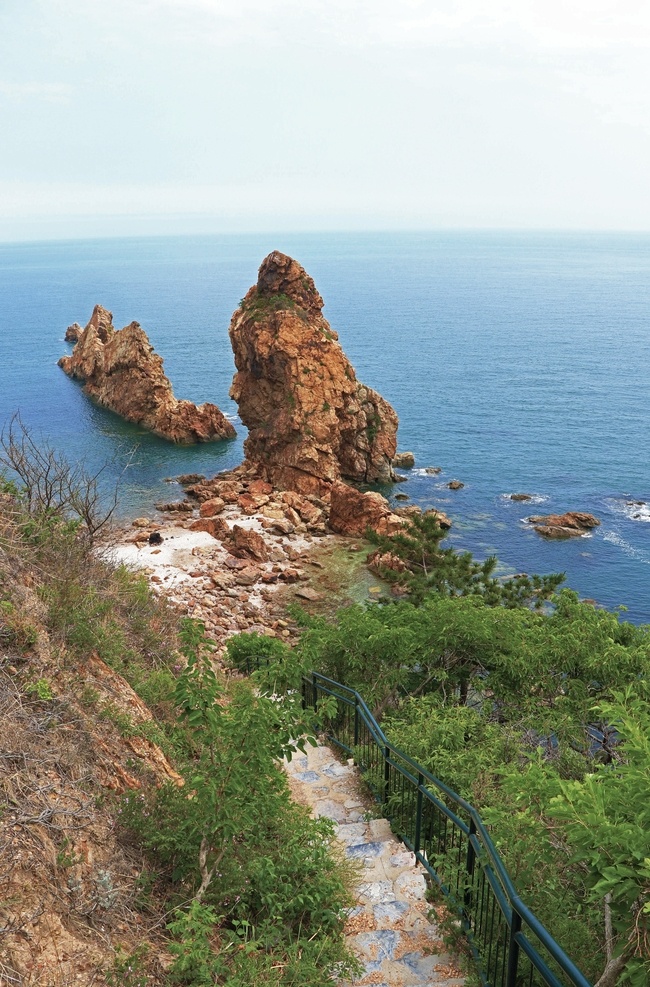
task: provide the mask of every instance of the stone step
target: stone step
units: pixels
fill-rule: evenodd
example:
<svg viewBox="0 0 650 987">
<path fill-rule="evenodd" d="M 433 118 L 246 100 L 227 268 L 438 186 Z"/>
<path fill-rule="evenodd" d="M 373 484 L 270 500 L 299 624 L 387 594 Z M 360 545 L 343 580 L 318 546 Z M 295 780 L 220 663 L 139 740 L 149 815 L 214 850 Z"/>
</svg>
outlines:
<svg viewBox="0 0 650 987">
<path fill-rule="evenodd" d="M 313 815 L 329 817 L 335 824 L 335 834 L 347 857 L 359 867 L 359 875 L 355 891 L 357 905 L 349 910 L 346 929 L 348 943 L 361 961 L 364 971 L 360 979 L 354 981 L 354 987 L 462 987 L 464 980 L 452 958 L 445 951 L 436 926 L 429 918 L 424 871 L 417 863 L 414 854 L 395 838 L 387 819 L 372 818 L 364 806 L 372 805 L 363 793 L 363 785 L 357 769 L 349 763 L 343 764 L 334 758 L 329 748 L 320 745 L 285 764 L 285 769 L 301 793 L 301 800 L 310 805 Z M 338 987 L 353 987 L 346 982 Z"/>
</svg>

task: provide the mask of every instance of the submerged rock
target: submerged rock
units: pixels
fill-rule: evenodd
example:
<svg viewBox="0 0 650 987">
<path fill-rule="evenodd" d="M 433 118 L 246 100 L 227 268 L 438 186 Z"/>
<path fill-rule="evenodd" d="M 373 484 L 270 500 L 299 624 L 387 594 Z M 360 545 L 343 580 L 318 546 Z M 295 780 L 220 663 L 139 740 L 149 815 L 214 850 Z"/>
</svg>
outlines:
<svg viewBox="0 0 650 987">
<path fill-rule="evenodd" d="M 235 437 L 235 429 L 215 404 L 207 403 L 197 406 L 189 401 L 175 399 L 170 382 L 164 373 L 162 359 L 154 351 L 144 331 L 136 321 L 118 331 L 113 326 L 111 313 L 97 304 L 88 324 L 80 334 L 72 354 L 59 360 L 59 366 L 70 376 L 82 382 L 84 392 L 98 403 L 131 422 L 136 423 L 164 438 L 177 443 L 205 442 Z"/>
<path fill-rule="evenodd" d="M 261 264 L 257 284 L 250 289 L 231 320 L 230 334 L 237 370 L 230 392 L 250 433 L 244 445 L 247 460 L 256 465 L 264 478 L 278 488 L 305 494 L 324 494 L 332 483 L 345 479 L 361 482 L 392 481 L 398 421 L 395 411 L 378 393 L 359 382 L 338 341 L 338 337 L 322 314 L 323 301 L 312 279 L 295 260 L 277 251 L 270 254 Z"/>
</svg>

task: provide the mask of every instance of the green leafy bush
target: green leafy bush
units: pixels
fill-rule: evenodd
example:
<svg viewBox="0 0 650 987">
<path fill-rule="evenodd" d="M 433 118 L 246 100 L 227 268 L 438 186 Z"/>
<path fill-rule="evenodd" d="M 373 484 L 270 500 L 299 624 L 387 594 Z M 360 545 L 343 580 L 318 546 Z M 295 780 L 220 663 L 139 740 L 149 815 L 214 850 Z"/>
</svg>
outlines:
<svg viewBox="0 0 650 987">
<path fill-rule="evenodd" d="M 341 938 L 346 905 L 350 904 L 346 871 L 332 859 L 332 826 L 328 820 L 314 820 L 290 799 L 287 781 L 277 762 L 305 745 L 292 739 L 304 734 L 306 726 L 299 701 L 290 697 L 281 701 L 254 690 L 249 682 L 237 682 L 228 689 L 219 681 L 210 661 L 211 644 L 201 624 L 184 620 L 181 643 L 188 664 L 178 677 L 175 698 L 178 712 L 195 742 L 185 771 L 186 785 L 180 788 L 170 784 L 153 791 L 128 793 L 121 805 L 121 819 L 177 889 L 180 898 L 193 897 L 189 908 L 179 907 L 169 927 L 174 936 L 172 980 L 182 984 L 245 983 L 248 976 L 272 976 L 268 983 L 326 986 L 335 969 L 352 971 L 356 968 Z M 255 930 L 244 941 L 240 942 L 242 929 Z"/>
</svg>

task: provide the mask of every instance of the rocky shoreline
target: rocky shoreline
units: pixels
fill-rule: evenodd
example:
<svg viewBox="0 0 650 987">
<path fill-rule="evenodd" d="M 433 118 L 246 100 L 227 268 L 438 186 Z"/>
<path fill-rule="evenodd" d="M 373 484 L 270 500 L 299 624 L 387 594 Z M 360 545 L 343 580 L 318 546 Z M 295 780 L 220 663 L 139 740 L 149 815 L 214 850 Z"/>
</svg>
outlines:
<svg viewBox="0 0 650 987">
<path fill-rule="evenodd" d="M 186 496 L 181 500 L 157 505 L 155 517 L 135 519 L 128 527 L 112 531 L 99 548 L 106 560 L 144 572 L 155 592 L 161 593 L 183 613 L 203 621 L 222 654 L 227 637 L 246 630 L 291 641 L 298 631 L 285 610 L 291 601 L 316 609 L 345 601 L 346 589 L 337 576 L 332 586 L 331 561 L 337 553 L 349 558 L 349 583 L 364 572 L 366 552 L 357 538 L 333 532 L 327 523 L 327 505 L 316 497 L 306 498 L 289 491 L 277 491 L 259 478 L 256 468 L 246 463 L 209 481 L 202 477 L 182 477 Z"/>
</svg>

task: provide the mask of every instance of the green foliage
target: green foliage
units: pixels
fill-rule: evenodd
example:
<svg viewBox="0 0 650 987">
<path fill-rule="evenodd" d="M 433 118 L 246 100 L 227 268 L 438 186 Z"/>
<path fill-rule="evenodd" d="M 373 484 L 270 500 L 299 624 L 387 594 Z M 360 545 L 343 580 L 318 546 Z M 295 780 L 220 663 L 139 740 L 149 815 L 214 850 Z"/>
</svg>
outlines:
<svg viewBox="0 0 650 987">
<path fill-rule="evenodd" d="M 646 785 L 650 770 L 650 721 L 649 714 L 650 628 L 626 624 L 619 613 L 610 613 L 581 602 L 573 591 L 565 590 L 553 598 L 549 613 L 527 605 L 529 586 L 516 602 L 496 591 L 489 570 L 449 556 L 443 581 L 394 604 L 357 606 L 340 610 L 333 621 L 308 617 L 300 642 L 286 661 L 296 668 L 312 668 L 357 689 L 371 705 L 392 742 L 479 808 L 520 894 L 569 955 L 595 980 L 607 966 L 605 911 L 611 916 L 615 946 L 609 968 L 619 950 L 622 981 L 638 986 L 647 981 L 650 851 Z M 463 590 L 459 573 L 472 577 Z M 445 859 L 445 873 L 457 864 Z"/>
<path fill-rule="evenodd" d="M 420 603 L 430 593 L 448 596 L 479 595 L 491 606 L 520 607 L 533 606 L 538 609 L 552 596 L 564 578 L 564 574 L 531 577 L 521 574 L 504 579 L 493 576 L 498 562 L 494 555 L 482 562 L 477 562 L 469 552 L 459 553 L 450 547 L 442 548 L 440 544 L 447 533 L 438 524 L 435 516 L 427 514 L 410 518 L 402 531 L 390 536 L 383 536 L 371 531 L 367 532 L 367 537 L 383 553 L 389 553 L 398 557 L 407 565 L 402 573 L 386 567 L 380 568 L 380 574 L 386 581 L 400 585 L 407 591 L 412 603 Z"/>
<path fill-rule="evenodd" d="M 282 311 L 291 311 L 304 321 L 308 318 L 307 314 L 295 301 L 285 294 L 281 293 L 269 295 L 263 295 L 256 292 L 249 300 L 242 299 L 241 306 L 247 318 L 255 322 L 261 321 L 271 313 Z"/>
<path fill-rule="evenodd" d="M 494 782 L 492 777 L 505 763 L 509 763 L 517 757 L 520 746 L 518 738 L 481 714 L 478 709 L 445 704 L 440 695 L 430 694 L 420 698 L 408 698 L 397 710 L 387 716 L 383 726 L 392 741 L 420 764 L 463 797 L 475 804 L 483 804 L 493 794 Z"/>
<path fill-rule="evenodd" d="M 148 950 L 147 946 L 143 945 L 130 954 L 118 948 L 115 960 L 112 967 L 103 972 L 107 987 L 145 987 L 152 982 L 146 971 L 146 961 Z"/>
<path fill-rule="evenodd" d="M 288 646 L 276 638 L 254 632 L 250 633 L 240 633 L 229 638 L 226 647 L 226 656 L 231 667 L 249 674 L 259 668 L 264 668 L 275 663 L 282 665 L 290 653 Z"/>
<path fill-rule="evenodd" d="M 25 687 L 25 692 L 30 695 L 33 695 L 41 701 L 48 701 L 54 698 L 51 686 L 47 679 L 43 678 L 40 678 L 34 682 L 27 683 Z"/>
<path fill-rule="evenodd" d="M 183 789 L 169 784 L 155 791 L 129 793 L 122 802 L 121 818 L 183 896 L 193 895 L 189 909 L 179 908 L 169 928 L 175 936 L 173 980 L 186 984 L 241 983 L 255 971 L 286 971 L 269 983 L 327 984 L 335 965 L 352 968 L 341 937 L 344 907 L 348 904 L 345 875 L 330 856 L 331 824 L 326 820 L 313 820 L 290 800 L 286 779 L 277 759 L 291 755 L 306 742 L 292 740 L 304 733 L 306 727 L 298 698 L 277 699 L 258 693 L 245 681 L 226 689 L 214 670 L 209 656 L 213 647 L 201 623 L 184 620 L 180 640 L 188 664 L 178 677 L 175 698 L 178 715 L 194 740 Z M 244 927 L 256 930 L 244 949 L 234 940 Z M 318 968 L 313 958 L 317 954 L 328 957 L 325 966 Z M 251 642 L 239 642 L 244 653 Z"/>
<path fill-rule="evenodd" d="M 550 802 L 549 813 L 561 823 L 572 854 L 572 860 L 587 867 L 588 902 L 609 909 L 615 940 L 614 956 L 620 955 L 626 961 L 623 981 L 640 987 L 650 980 L 650 802 L 647 789 L 650 770 L 650 684 L 645 680 L 613 694 L 613 699 L 599 702 L 596 712 L 603 719 L 615 725 L 619 736 L 613 763 L 597 765 L 581 779 L 563 782 L 558 793 Z"/>
</svg>

